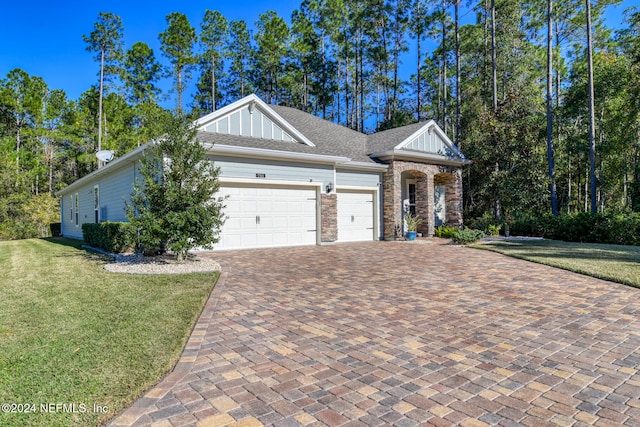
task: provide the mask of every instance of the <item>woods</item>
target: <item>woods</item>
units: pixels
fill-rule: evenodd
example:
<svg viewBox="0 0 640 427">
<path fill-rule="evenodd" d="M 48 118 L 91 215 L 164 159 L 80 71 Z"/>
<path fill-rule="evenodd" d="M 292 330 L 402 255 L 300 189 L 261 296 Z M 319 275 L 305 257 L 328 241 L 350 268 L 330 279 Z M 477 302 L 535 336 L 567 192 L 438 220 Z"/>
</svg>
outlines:
<svg viewBox="0 0 640 427">
<path fill-rule="evenodd" d="M 203 10 L 201 22 L 193 23 L 180 11 L 167 15 L 164 31 L 145 40 L 127 40 L 126 23 L 111 12 L 99 13 L 95 23 L 86 22 L 86 34 L 78 34 L 96 61 L 96 82 L 77 99 L 69 99 L 62 88 L 50 88 L 35 70 L 14 69 L 0 80 L 0 240 L 46 235 L 46 224 L 58 221 L 55 192 L 99 167 L 94 154 L 99 149 L 114 150 L 118 157 L 159 135 L 162 123 L 171 112 L 161 106 L 168 96 L 176 109 L 194 119 L 253 92 L 268 103 L 291 106 L 364 133 L 434 118 L 474 163 L 466 169 L 464 177 L 465 219 L 489 216 L 501 221 L 549 212 L 568 214 L 581 212 L 622 213 L 640 210 L 640 11 L 627 10 L 626 19 L 615 29 L 606 27 L 602 13 L 617 0 L 593 2 L 574 0 L 518 1 L 482 0 L 469 4 L 455 0 L 368 0 L 351 3 L 339 0 L 303 0 L 288 18 L 269 10 L 258 15 L 253 26 L 243 20 L 229 20 L 218 11 Z M 154 52 L 148 44 L 155 39 L 160 40 L 160 52 Z M 170 91 L 163 91 L 166 79 L 172 82 Z"/>
</svg>

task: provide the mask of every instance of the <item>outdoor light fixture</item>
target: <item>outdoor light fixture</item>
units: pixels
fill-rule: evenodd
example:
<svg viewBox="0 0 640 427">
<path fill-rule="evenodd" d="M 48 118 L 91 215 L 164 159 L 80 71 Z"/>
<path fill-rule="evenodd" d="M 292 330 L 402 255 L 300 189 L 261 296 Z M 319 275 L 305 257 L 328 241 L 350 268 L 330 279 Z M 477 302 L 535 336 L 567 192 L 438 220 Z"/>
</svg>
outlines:
<svg viewBox="0 0 640 427">
<path fill-rule="evenodd" d="M 326 191 L 327 193 L 331 193 L 331 192 L 333 188 L 332 184 L 330 181 L 326 186 Z"/>
</svg>

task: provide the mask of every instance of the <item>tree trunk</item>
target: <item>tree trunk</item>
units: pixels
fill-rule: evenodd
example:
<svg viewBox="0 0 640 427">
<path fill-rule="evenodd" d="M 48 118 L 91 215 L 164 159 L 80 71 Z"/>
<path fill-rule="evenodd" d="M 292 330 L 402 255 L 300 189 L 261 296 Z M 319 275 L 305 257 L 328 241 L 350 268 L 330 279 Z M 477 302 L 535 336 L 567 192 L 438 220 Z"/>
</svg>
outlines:
<svg viewBox="0 0 640 427">
<path fill-rule="evenodd" d="M 590 162 L 590 182 L 591 204 L 591 213 L 597 213 L 597 192 L 596 169 L 595 125 L 593 69 L 593 60 L 592 56 L 593 52 L 591 18 L 591 9 L 590 0 L 586 0 L 586 17 L 587 39 L 588 73 L 589 101 L 589 111 L 590 115 L 589 130 L 589 140 L 590 152 L 589 156 Z"/>
<path fill-rule="evenodd" d="M 445 0 L 443 0 L 442 3 L 442 72 L 443 110 L 443 130 L 446 135 L 447 132 L 447 62 L 446 41 L 446 37 Z"/>
<path fill-rule="evenodd" d="M 97 151 L 102 151 L 102 121 L 103 99 L 103 88 L 104 66 L 104 62 L 105 52 L 104 47 L 101 51 L 101 64 L 100 71 L 99 94 L 98 117 L 98 146 Z M 102 161 L 98 159 L 98 168 L 102 168 Z"/>
<path fill-rule="evenodd" d="M 497 116 L 497 75 L 496 52 L 496 23 L 495 0 L 491 0 L 491 43 L 492 65 L 492 105 L 494 116 Z M 500 201 L 497 197 L 494 203 L 494 216 L 498 223 L 501 219 L 501 210 Z M 496 176 L 500 170 L 499 163 L 495 161 L 494 170 Z M 498 142 L 494 140 L 494 147 Z"/>
<path fill-rule="evenodd" d="M 460 58 L 461 60 L 459 33 L 459 10 L 460 0 L 456 0 L 454 3 L 455 15 L 455 44 L 456 76 L 456 99 L 455 140 L 455 145 L 459 148 L 461 148 L 460 143 L 460 137 L 461 133 L 460 129 L 461 123 L 461 69 Z"/>
<path fill-rule="evenodd" d="M 216 89 L 215 68 L 215 56 L 216 55 L 212 54 L 211 61 L 211 94 L 212 108 L 212 112 L 216 110 L 216 105 L 215 94 Z"/>
<path fill-rule="evenodd" d="M 552 108 L 553 98 L 552 94 L 553 78 L 553 68 L 552 64 L 553 56 L 552 44 L 553 38 L 553 23 L 552 14 L 553 0 L 547 0 L 547 101 L 547 148 L 549 183 L 552 213 L 555 216 L 559 215 L 558 208 L 555 175 L 554 150 L 553 145 L 553 112 Z"/>
</svg>

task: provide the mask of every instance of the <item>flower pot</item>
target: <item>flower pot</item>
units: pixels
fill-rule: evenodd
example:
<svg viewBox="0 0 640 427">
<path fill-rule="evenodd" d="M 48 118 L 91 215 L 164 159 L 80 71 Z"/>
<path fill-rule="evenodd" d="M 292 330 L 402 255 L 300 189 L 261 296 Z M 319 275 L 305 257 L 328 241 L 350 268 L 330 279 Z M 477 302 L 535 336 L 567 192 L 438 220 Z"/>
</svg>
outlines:
<svg viewBox="0 0 640 427">
<path fill-rule="evenodd" d="M 410 231 L 406 233 L 406 240 L 411 241 L 415 240 L 417 235 L 417 232 L 413 231 Z"/>
</svg>

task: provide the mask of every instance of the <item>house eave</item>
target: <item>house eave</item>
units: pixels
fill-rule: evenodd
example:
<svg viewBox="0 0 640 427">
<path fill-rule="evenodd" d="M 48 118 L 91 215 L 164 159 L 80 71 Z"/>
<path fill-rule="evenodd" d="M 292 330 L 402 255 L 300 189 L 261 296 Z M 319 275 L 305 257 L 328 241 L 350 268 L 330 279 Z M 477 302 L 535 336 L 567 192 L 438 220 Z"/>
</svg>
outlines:
<svg viewBox="0 0 640 427">
<path fill-rule="evenodd" d="M 293 152 L 266 149 L 218 144 L 207 144 L 205 147 L 209 155 L 222 155 L 236 157 L 263 159 L 270 159 L 290 161 L 296 161 L 304 163 L 329 164 L 333 165 L 350 162 L 352 160 L 346 157 L 325 155 Z"/>
<path fill-rule="evenodd" d="M 336 164 L 336 169 L 346 169 L 353 170 L 368 171 L 383 172 L 388 169 L 389 165 L 385 164 L 372 163 L 353 161 L 349 161 L 351 162 Z"/>
<path fill-rule="evenodd" d="M 430 153 L 411 151 L 405 150 L 393 149 L 391 150 L 383 151 L 370 154 L 370 157 L 384 161 L 399 160 L 425 162 L 434 164 L 438 164 L 450 166 L 462 166 L 473 163 L 467 159 L 458 159 Z"/>
<path fill-rule="evenodd" d="M 104 166 L 89 174 L 75 181 L 63 189 L 56 193 L 56 197 L 61 197 L 69 193 L 99 177 L 127 164 L 127 163 L 134 162 L 144 155 L 144 151 L 154 142 L 150 142 L 141 146 L 114 160 L 108 163 Z"/>
</svg>

